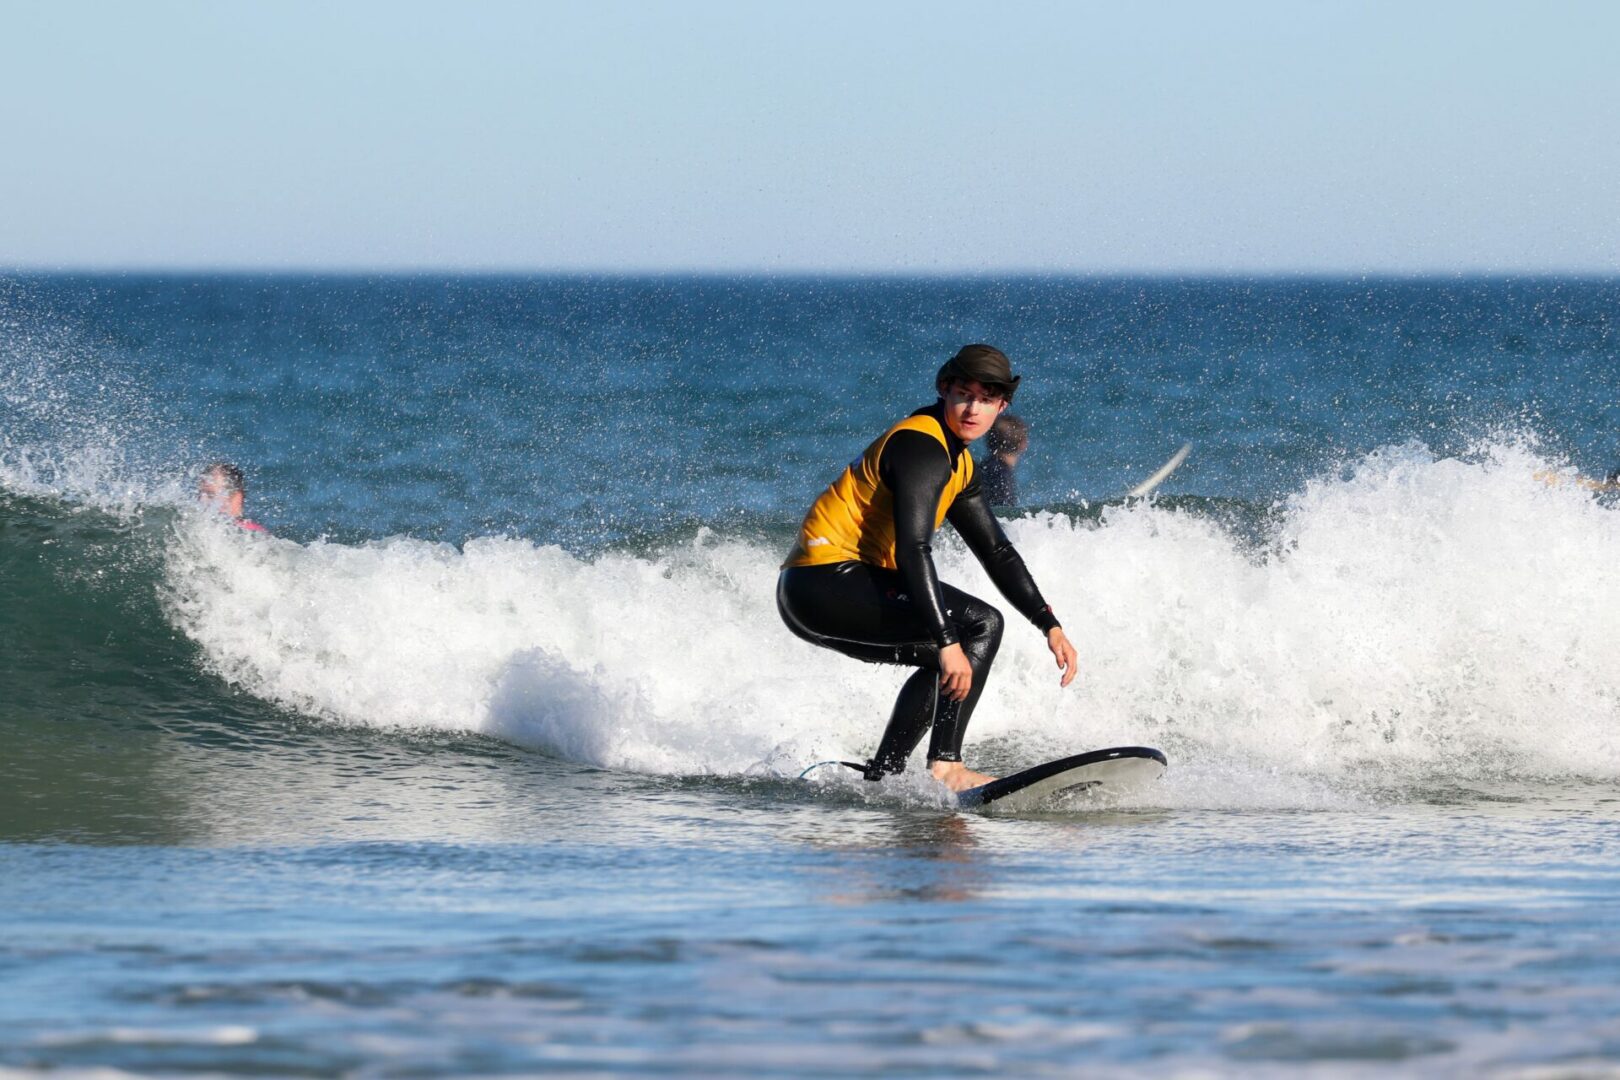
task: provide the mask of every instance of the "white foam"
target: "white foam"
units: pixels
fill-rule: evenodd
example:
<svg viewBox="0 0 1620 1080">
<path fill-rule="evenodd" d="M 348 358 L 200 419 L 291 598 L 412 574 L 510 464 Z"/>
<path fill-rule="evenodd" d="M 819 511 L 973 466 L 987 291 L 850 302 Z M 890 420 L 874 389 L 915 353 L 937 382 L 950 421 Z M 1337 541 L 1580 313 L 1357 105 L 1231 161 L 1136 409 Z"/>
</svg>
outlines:
<svg viewBox="0 0 1620 1080">
<path fill-rule="evenodd" d="M 1545 465 L 1526 447 L 1498 443 L 1465 460 L 1438 460 L 1418 446 L 1380 450 L 1343 476 L 1315 481 L 1284 505 L 1267 550 L 1258 553 L 1209 520 L 1149 503 L 1110 509 L 1099 526 L 1050 515 L 1012 521 L 1008 528 L 1082 654 L 1082 679 L 1064 692 L 1040 636 L 1015 616 L 968 739 L 997 757 L 1024 760 L 1115 743 L 1164 745 L 1176 763 L 1153 799 L 1207 805 L 1319 805 L 1355 791 L 1449 778 L 1619 775 L 1620 513 L 1572 485 L 1549 486 L 1533 478 Z M 904 671 L 857 663 L 793 639 L 775 613 L 774 579 L 781 552 L 708 534 L 658 559 L 610 554 L 590 561 L 516 539 L 476 539 L 461 549 L 402 538 L 356 547 L 249 536 L 200 514 L 184 520 L 168 568 L 175 615 L 221 673 L 251 692 L 315 716 L 353 724 L 482 732 L 590 765 L 656 773 L 796 772 L 811 761 L 862 754 L 874 745 Z M 995 594 L 959 544 L 940 544 L 942 576 L 982 595 Z"/>
<path fill-rule="evenodd" d="M 355 547 L 319 542 L 307 546 L 242 533 L 204 515 L 188 516 L 169 562 L 173 610 L 221 673 L 256 694 L 327 719 L 386 728 L 425 728 L 485 733 L 593 765 L 651 772 L 741 774 L 777 752 L 794 761 L 859 738 L 865 717 L 887 708 L 893 672 L 849 669 L 848 661 L 807 650 L 781 628 L 773 607 L 774 554 L 705 536 L 689 548 L 656 560 L 616 555 L 581 561 L 556 548 L 496 537 L 471 541 L 463 549 L 401 538 Z M 837 711 L 810 705 L 816 684 L 839 686 Z M 848 718 L 844 727 L 828 722 L 839 710 Z"/>
<path fill-rule="evenodd" d="M 260 1033 L 254 1028 L 243 1025 L 220 1025 L 216 1026 L 155 1029 L 118 1026 L 84 1031 L 42 1034 L 35 1039 L 39 1046 L 67 1047 L 108 1043 L 148 1046 L 236 1046 L 249 1045 L 258 1041 Z"/>
</svg>

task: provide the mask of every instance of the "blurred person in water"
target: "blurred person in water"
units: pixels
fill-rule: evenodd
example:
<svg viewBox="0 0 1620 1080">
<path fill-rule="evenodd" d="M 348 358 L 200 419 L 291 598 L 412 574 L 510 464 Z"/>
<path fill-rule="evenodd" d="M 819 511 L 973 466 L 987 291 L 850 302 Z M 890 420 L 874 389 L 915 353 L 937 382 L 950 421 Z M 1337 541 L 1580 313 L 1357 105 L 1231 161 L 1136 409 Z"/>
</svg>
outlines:
<svg viewBox="0 0 1620 1080">
<path fill-rule="evenodd" d="M 243 530 L 268 533 L 265 526 L 244 517 L 245 479 L 242 470 L 236 465 L 226 462 L 216 462 L 206 467 L 199 477 L 198 492 L 201 500 L 227 516 Z"/>
<path fill-rule="evenodd" d="M 1019 502 L 1019 491 L 1015 468 L 1028 447 L 1028 424 L 1012 413 L 1003 413 L 994 423 L 986 438 L 988 456 L 981 471 L 981 482 L 987 503 L 992 506 L 1017 506 Z"/>
<path fill-rule="evenodd" d="M 1078 670 L 1075 650 L 987 503 L 968 445 L 989 433 L 1020 384 L 1004 354 L 988 344 L 964 346 L 935 376 L 936 402 L 891 425 L 813 502 L 778 579 L 778 609 L 789 630 L 804 640 L 863 661 L 915 668 L 902 686 L 875 755 L 859 768 L 869 781 L 903 771 L 914 748 L 930 730 L 929 774 L 956 792 L 994 779 L 962 764 L 962 739 L 1001 642 L 1004 618 L 995 607 L 939 580 L 931 549 L 933 535 L 948 520 L 1005 598 L 1044 636 L 1067 687 Z"/>
<path fill-rule="evenodd" d="M 1620 491 L 1620 467 L 1616 467 L 1603 479 L 1581 474 L 1569 477 L 1557 471 L 1549 469 L 1534 473 L 1536 479 L 1551 487 L 1560 485 L 1568 480 L 1577 486 L 1596 492 L 1607 492 Z"/>
</svg>

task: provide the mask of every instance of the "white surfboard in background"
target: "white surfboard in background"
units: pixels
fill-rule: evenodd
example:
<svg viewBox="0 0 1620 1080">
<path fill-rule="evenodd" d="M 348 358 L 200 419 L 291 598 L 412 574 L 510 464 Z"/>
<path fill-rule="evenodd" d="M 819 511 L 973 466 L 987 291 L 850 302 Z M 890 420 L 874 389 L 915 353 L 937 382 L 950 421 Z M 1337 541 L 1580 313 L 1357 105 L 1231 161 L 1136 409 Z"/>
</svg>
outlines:
<svg viewBox="0 0 1620 1080">
<path fill-rule="evenodd" d="M 1149 477 L 1125 494 L 1126 498 L 1146 496 L 1156 488 L 1180 466 L 1190 453 L 1192 443 L 1184 443 L 1167 462 Z"/>
</svg>

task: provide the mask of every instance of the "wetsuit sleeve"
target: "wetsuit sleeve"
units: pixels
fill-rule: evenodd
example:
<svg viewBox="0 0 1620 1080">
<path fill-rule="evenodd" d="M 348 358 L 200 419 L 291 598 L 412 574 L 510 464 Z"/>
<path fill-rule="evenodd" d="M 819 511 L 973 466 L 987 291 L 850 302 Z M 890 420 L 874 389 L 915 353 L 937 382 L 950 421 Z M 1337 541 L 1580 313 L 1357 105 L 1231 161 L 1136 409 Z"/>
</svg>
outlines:
<svg viewBox="0 0 1620 1080">
<path fill-rule="evenodd" d="M 982 565 L 998 589 L 1018 611 L 1044 633 L 1061 625 L 1042 597 L 1025 564 L 991 512 L 975 472 L 974 478 L 955 500 L 946 517 Z"/>
<path fill-rule="evenodd" d="M 941 648 L 959 640 L 953 625 L 947 620 L 938 577 L 931 555 L 931 541 L 937 505 L 951 474 L 951 463 L 941 443 L 924 433 L 906 430 L 890 436 L 878 461 L 879 478 L 893 495 L 896 563 L 903 585 Z"/>
</svg>

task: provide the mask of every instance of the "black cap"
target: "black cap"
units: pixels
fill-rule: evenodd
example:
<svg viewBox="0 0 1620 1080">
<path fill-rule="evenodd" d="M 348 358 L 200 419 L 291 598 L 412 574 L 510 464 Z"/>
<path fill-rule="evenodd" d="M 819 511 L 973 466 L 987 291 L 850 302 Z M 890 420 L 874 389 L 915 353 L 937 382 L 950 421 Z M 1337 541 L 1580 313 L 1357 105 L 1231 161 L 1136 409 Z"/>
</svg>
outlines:
<svg viewBox="0 0 1620 1080">
<path fill-rule="evenodd" d="M 987 344 L 968 344 L 941 367 L 936 378 L 936 387 L 942 390 L 945 383 L 953 379 L 970 379 L 989 387 L 1002 389 L 1005 399 L 1010 401 L 1022 377 L 1012 374 L 1009 360 L 999 349 Z"/>
</svg>

